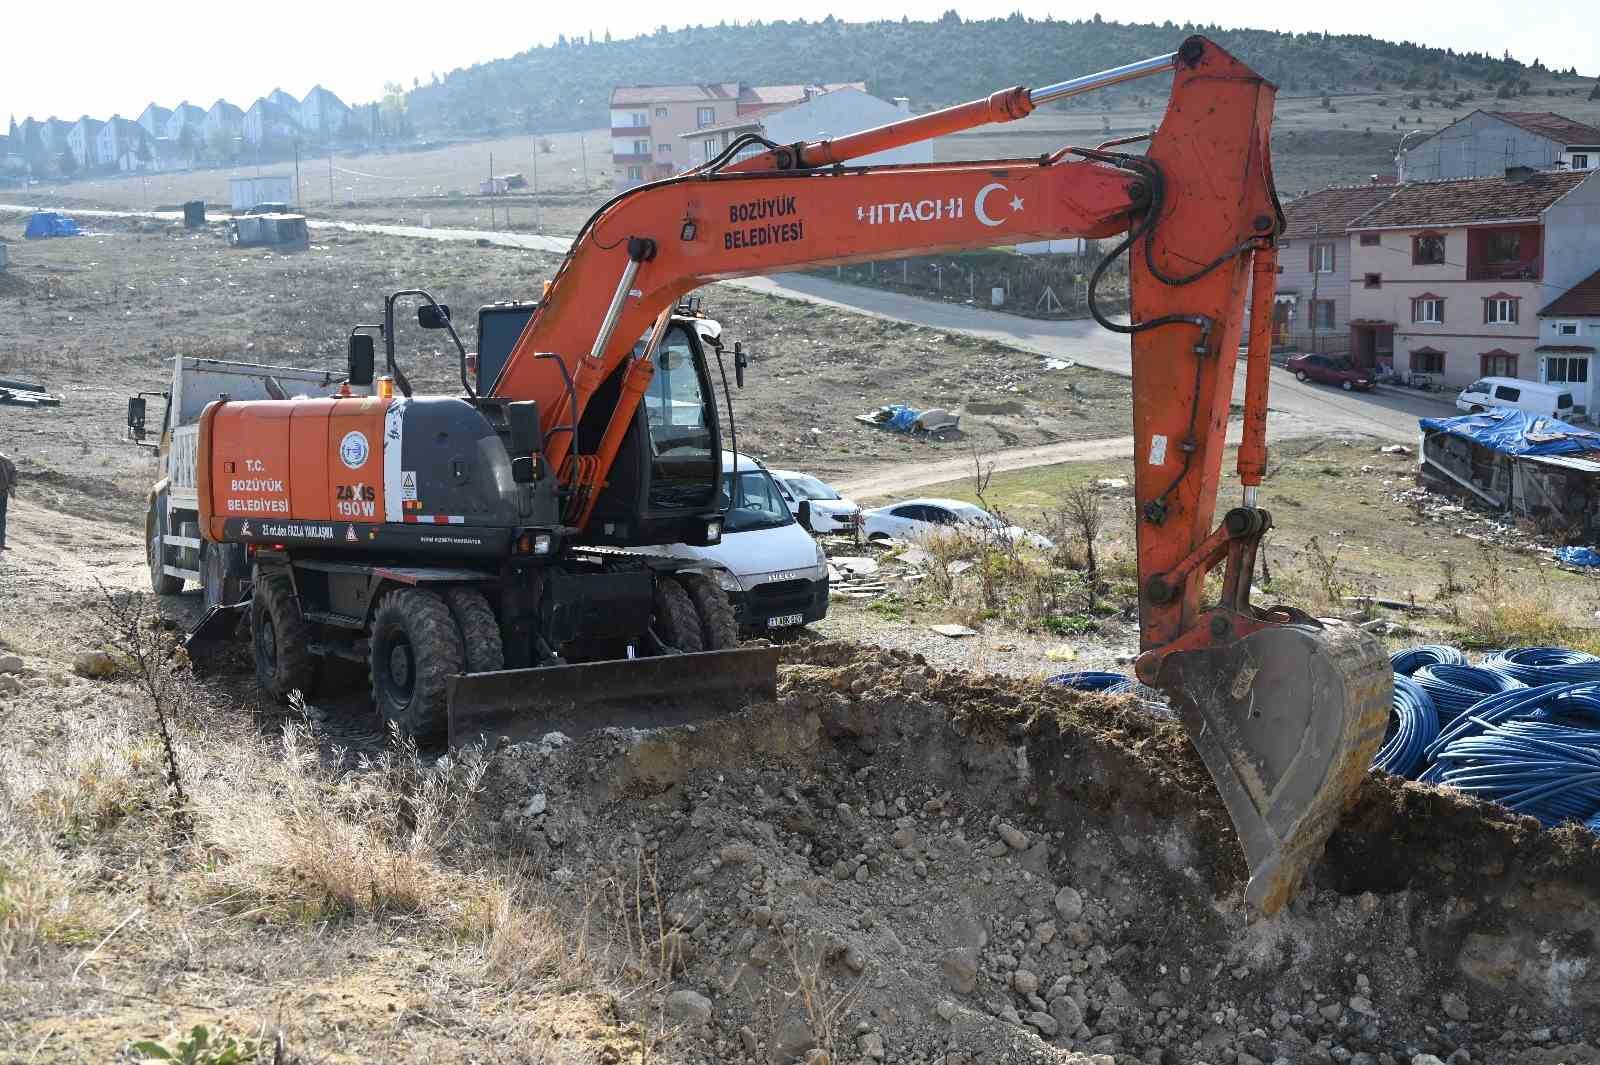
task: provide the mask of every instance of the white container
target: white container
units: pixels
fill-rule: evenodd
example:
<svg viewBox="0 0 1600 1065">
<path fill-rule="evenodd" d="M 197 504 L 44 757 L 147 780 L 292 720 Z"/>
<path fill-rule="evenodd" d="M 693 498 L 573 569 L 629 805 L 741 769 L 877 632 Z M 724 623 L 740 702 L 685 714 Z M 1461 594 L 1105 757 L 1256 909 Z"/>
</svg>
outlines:
<svg viewBox="0 0 1600 1065">
<path fill-rule="evenodd" d="M 1003 287 L 993 287 L 991 291 L 991 305 L 996 307 L 1004 305 L 1005 299 L 1005 291 Z"/>
</svg>

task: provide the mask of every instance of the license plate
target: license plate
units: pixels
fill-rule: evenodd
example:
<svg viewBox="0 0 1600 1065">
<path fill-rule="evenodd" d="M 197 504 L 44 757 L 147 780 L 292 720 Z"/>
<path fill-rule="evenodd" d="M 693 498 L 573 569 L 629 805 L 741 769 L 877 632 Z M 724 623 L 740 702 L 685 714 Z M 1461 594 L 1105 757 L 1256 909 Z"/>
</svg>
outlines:
<svg viewBox="0 0 1600 1065">
<path fill-rule="evenodd" d="M 769 618 L 767 623 L 768 627 L 774 629 L 801 625 L 803 622 L 803 614 L 796 613 Z"/>
</svg>

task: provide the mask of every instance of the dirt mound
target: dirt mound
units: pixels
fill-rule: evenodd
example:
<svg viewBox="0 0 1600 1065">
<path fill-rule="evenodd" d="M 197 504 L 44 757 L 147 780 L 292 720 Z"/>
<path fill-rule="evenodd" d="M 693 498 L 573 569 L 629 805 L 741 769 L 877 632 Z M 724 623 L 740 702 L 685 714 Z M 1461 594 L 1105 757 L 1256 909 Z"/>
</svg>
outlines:
<svg viewBox="0 0 1600 1065">
<path fill-rule="evenodd" d="M 835 1060 L 979 1062 L 1050 1061 L 1241 1062 L 1409 1061 L 1423 1051 L 1458 1061 L 1600 1061 L 1581 1041 L 1600 1008 L 1600 980 L 1587 961 L 1600 917 L 1595 840 L 1577 833 L 1538 833 L 1524 822 L 1414 786 L 1372 780 L 1309 887 L 1284 915 L 1251 922 L 1240 903 L 1245 870 L 1225 815 L 1178 725 L 1141 714 L 1130 699 L 1042 689 L 1014 680 L 937 671 L 911 656 L 835 644 L 794 648 L 776 702 L 697 726 L 646 732 L 604 732 L 502 748 L 491 757 L 483 812 L 503 847 L 522 858 L 635 952 L 627 970 L 659 994 L 687 1059 L 789 1061 L 825 1047 Z"/>
</svg>

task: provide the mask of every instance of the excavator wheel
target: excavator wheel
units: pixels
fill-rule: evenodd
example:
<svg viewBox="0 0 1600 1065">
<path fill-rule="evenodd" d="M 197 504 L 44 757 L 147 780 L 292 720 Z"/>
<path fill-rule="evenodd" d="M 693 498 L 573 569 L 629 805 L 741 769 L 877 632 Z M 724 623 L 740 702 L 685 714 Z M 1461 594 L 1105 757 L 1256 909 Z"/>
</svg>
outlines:
<svg viewBox="0 0 1600 1065">
<path fill-rule="evenodd" d="M 273 699 L 285 699 L 291 691 L 311 692 L 316 678 L 316 660 L 309 648 L 312 638 L 311 627 L 302 617 L 288 577 L 281 574 L 264 574 L 256 581 L 251 604 L 251 636 L 258 685 Z"/>
<path fill-rule="evenodd" d="M 699 618 L 703 640 L 701 649 L 711 651 L 734 648 L 739 645 L 739 626 L 735 611 L 725 591 L 709 576 L 697 572 L 678 576 L 693 602 Z"/>
<path fill-rule="evenodd" d="M 492 672 L 504 668 L 504 651 L 500 625 L 487 599 L 481 591 L 468 587 L 455 587 L 446 591 L 445 600 L 463 638 L 466 673 Z"/>
<path fill-rule="evenodd" d="M 1271 915 L 1291 899 L 1307 869 L 1318 860 L 1330 833 L 1353 798 L 1385 734 L 1392 695 L 1392 670 L 1382 644 L 1353 624 L 1330 619 L 1316 620 L 1297 612 L 1282 623 L 1273 623 L 1232 641 L 1197 650 L 1171 652 L 1163 660 L 1155 684 L 1171 695 L 1181 720 L 1211 774 L 1239 836 L 1251 874 L 1245 900 L 1259 912 Z"/>
<path fill-rule="evenodd" d="M 669 647 L 685 653 L 697 653 L 705 650 L 700 619 L 693 600 L 684 585 L 676 577 L 664 576 L 657 579 L 655 591 L 655 609 L 654 626 L 656 636 Z"/>
<path fill-rule="evenodd" d="M 370 640 L 370 666 L 373 701 L 380 716 L 402 734 L 423 741 L 443 737 L 447 726 L 447 679 L 464 671 L 465 657 L 462 635 L 445 600 L 433 592 L 415 588 L 405 588 L 388 593 L 380 603 L 373 621 Z"/>
</svg>

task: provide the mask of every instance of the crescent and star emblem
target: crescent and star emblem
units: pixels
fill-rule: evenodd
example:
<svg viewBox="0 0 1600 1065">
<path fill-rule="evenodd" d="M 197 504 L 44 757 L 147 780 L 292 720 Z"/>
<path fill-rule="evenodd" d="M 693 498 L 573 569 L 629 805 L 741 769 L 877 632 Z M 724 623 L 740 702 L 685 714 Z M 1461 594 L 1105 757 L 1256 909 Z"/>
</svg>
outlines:
<svg viewBox="0 0 1600 1065">
<path fill-rule="evenodd" d="M 1003 193 L 1010 191 L 1002 183 L 990 183 L 979 190 L 974 199 L 974 214 L 983 225 L 993 227 L 1001 225 L 1005 219 L 992 217 L 986 208 L 986 201 L 989 194 L 997 190 Z M 1021 197 L 1013 195 L 1008 205 L 1012 213 L 1022 210 L 1024 202 Z"/>
</svg>

